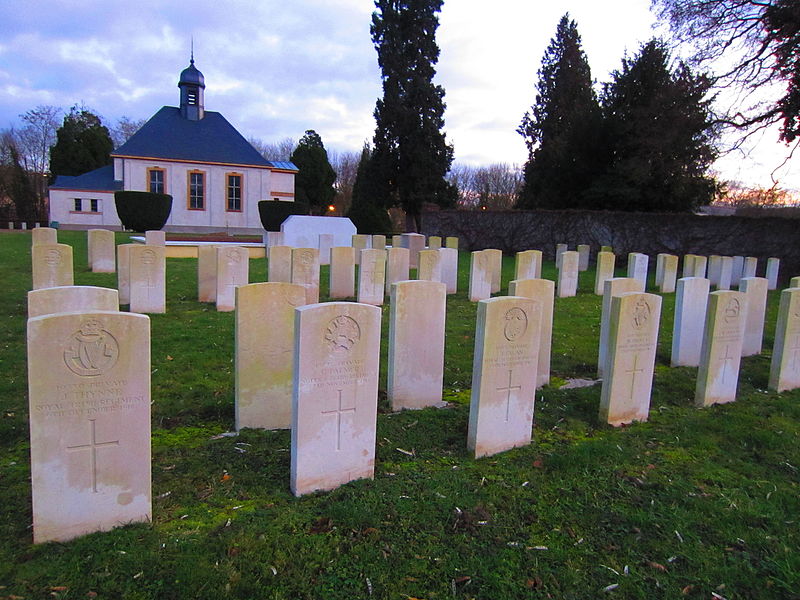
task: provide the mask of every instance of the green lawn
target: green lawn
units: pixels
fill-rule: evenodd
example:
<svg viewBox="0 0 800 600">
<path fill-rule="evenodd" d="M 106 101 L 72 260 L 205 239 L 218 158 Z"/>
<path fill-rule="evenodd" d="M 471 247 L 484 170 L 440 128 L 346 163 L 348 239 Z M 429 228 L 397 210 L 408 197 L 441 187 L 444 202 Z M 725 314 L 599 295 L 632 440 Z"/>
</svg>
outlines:
<svg viewBox="0 0 800 600">
<path fill-rule="evenodd" d="M 0 598 L 270 598 L 504 599 L 509 598 L 800 598 L 800 487 L 800 391 L 777 395 L 766 390 L 779 293 L 770 291 L 764 355 L 743 359 L 737 403 L 700 410 L 693 407 L 696 368 L 668 368 L 674 294 L 665 295 L 650 421 L 615 430 L 597 421 L 600 387 L 557 390 L 564 379 L 595 377 L 600 301 L 592 292 L 594 272 L 581 273 L 579 297 L 556 300 L 551 385 L 538 394 L 533 444 L 487 459 L 473 460 L 465 450 L 476 306 L 467 301 L 468 254 L 460 255 L 459 294 L 448 298 L 444 396 L 450 408 L 390 414 L 381 391 L 375 481 L 356 481 L 337 490 L 296 499 L 289 493 L 289 432 L 244 431 L 239 437 L 219 436 L 233 428 L 233 315 L 196 302 L 196 260 L 169 259 L 167 275 L 168 314 L 152 316 L 153 523 L 135 525 L 62 543 L 32 546 L 25 343 L 26 293 L 30 286 L 29 232 L 0 233 L 0 337 Z M 86 271 L 86 233 L 59 232 L 59 240 L 75 247 L 75 283 L 116 287 L 116 276 Z M 251 281 L 265 280 L 264 259 L 251 261 Z M 513 275 L 513 257 L 504 257 L 503 290 Z M 386 339 L 384 335 L 381 389 L 385 390 Z M 553 264 L 545 265 L 545 277 L 554 278 Z M 327 295 L 327 271 L 324 267 L 322 297 Z M 384 334 L 388 324 L 388 306 L 384 307 Z"/>
</svg>

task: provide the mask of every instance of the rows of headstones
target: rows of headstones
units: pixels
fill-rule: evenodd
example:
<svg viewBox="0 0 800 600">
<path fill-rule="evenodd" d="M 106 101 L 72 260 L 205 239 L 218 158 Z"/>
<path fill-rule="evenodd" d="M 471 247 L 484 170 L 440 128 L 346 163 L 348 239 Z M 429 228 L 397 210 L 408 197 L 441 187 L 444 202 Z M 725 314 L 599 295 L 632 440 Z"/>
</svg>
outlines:
<svg viewBox="0 0 800 600">
<path fill-rule="evenodd" d="M 267 241 L 267 283 L 248 284 L 249 253 L 245 247 L 200 247 L 198 258 L 198 299 L 235 312 L 235 427 L 291 430 L 291 490 L 296 495 L 331 489 L 355 479 L 372 477 L 374 471 L 381 318 L 380 305 L 388 291 L 390 300 L 387 396 L 394 411 L 442 405 L 446 295 L 455 292 L 455 275 L 445 283 L 445 274 L 457 266 L 457 239 L 448 239 L 449 247 L 415 234 L 394 239 L 389 249 L 383 236 L 353 236 L 353 247 L 291 248 Z M 34 291 L 29 293 L 28 347 L 34 541 L 62 540 L 125 523 L 151 519 L 149 317 L 135 312 L 164 312 L 164 233 L 148 232 L 145 244 L 114 245 L 113 236 L 98 230 L 89 231 L 89 260 L 92 270 L 113 270 L 117 258 L 119 290 L 72 285 L 71 246 L 56 243 L 55 231 L 34 231 L 33 248 Z M 541 277 L 542 253 L 536 249 L 518 253 L 508 296 L 489 297 L 500 290 L 501 251 L 481 250 L 471 254 L 469 298 L 478 302 L 470 413 L 466 444 L 477 458 L 531 443 L 535 389 L 549 382 L 554 298 L 576 294 L 578 272 L 589 268 L 588 246 L 574 253 L 559 247 L 557 283 Z M 761 353 L 768 278 L 755 277 L 755 264 L 743 258 L 737 291 L 730 290 L 736 259 L 687 255 L 682 279 L 677 279 L 678 256 L 658 255 L 656 282 L 662 292 L 677 289 L 671 365 L 697 366 L 696 403 L 700 406 L 735 400 L 740 357 Z M 615 425 L 648 419 L 662 298 L 646 291 L 647 255 L 629 255 L 628 277 L 614 278 L 614 254 L 605 247 L 598 253 L 595 292 L 603 294 L 598 370 L 601 381 L 600 418 Z M 800 387 L 800 280 L 782 292 L 769 387 L 781 391 Z M 330 302 L 319 303 L 320 254 L 327 254 L 330 265 Z M 720 263 L 720 275 L 714 293 L 705 267 Z M 416 265 L 419 279 L 409 280 L 410 265 Z M 127 299 L 132 313 L 118 312 Z M 358 303 L 336 300 L 357 297 Z M 137 293 L 145 298 L 136 308 Z M 355 291 L 355 264 L 359 282 Z"/>
</svg>

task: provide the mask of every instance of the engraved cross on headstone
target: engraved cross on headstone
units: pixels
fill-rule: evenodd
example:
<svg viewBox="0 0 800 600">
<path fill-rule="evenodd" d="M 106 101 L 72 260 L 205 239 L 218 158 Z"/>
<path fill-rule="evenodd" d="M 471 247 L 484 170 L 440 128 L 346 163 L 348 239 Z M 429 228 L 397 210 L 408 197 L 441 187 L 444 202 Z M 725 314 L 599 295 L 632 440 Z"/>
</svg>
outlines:
<svg viewBox="0 0 800 600">
<path fill-rule="evenodd" d="M 496 391 L 506 393 L 506 402 L 507 404 L 506 409 L 505 422 L 509 422 L 510 412 L 510 403 L 512 391 L 521 390 L 523 386 L 517 385 L 512 385 L 512 374 L 513 370 L 509 368 L 508 382 L 508 386 L 504 387 L 496 388 Z"/>
<path fill-rule="evenodd" d="M 630 394 L 629 398 L 632 400 L 634 395 L 635 387 L 635 383 L 636 377 L 638 373 L 643 373 L 645 369 L 639 368 L 637 370 L 638 362 L 638 354 L 634 354 L 634 363 L 632 369 L 625 371 L 626 374 L 630 374 L 632 375 L 631 379 Z"/>
<path fill-rule="evenodd" d="M 338 389 L 338 406 L 335 410 L 323 411 L 320 414 L 327 415 L 335 414 L 337 418 L 337 435 L 336 450 L 339 451 L 341 447 L 342 418 L 342 414 L 347 413 L 355 413 L 355 407 L 347 408 L 342 408 L 343 399 L 342 398 L 342 391 L 344 390 Z"/>
<path fill-rule="evenodd" d="M 725 383 L 727 373 L 728 369 L 728 362 L 734 359 L 734 357 L 729 355 L 730 346 L 726 344 L 725 349 L 725 355 L 721 359 L 723 362 L 722 383 Z"/>
<path fill-rule="evenodd" d="M 110 446 L 119 446 L 119 440 L 114 440 L 103 442 L 97 442 L 96 435 L 96 419 L 90 419 L 90 442 L 86 444 L 66 447 L 68 451 L 78 451 L 87 449 L 90 450 L 90 462 L 92 477 L 92 489 L 93 493 L 97 493 L 97 449 Z"/>
</svg>

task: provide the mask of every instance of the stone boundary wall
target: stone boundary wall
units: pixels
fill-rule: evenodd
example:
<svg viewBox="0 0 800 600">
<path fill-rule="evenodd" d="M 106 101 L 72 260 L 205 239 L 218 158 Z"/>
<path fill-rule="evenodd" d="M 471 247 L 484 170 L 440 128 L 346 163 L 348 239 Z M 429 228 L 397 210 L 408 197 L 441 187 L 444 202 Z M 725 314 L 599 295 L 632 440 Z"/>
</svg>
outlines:
<svg viewBox="0 0 800 600">
<path fill-rule="evenodd" d="M 753 256 L 759 258 L 758 275 L 764 276 L 768 257 L 781 258 L 780 278 L 783 282 L 800 273 L 800 225 L 796 220 L 770 217 L 755 218 L 728 216 L 706 216 L 670 213 L 636 213 L 605 211 L 560 211 L 538 210 L 478 211 L 441 210 L 422 213 L 422 231 L 425 235 L 459 236 L 459 249 L 468 251 L 497 248 L 508 254 L 530 249 L 541 249 L 545 259 L 554 260 L 556 243 L 567 243 L 572 250 L 579 244 L 591 245 L 592 261 L 602 245 L 611 245 L 618 258 L 617 265 L 624 265 L 628 252 L 641 252 L 649 255 L 653 262 L 658 253 L 684 254 Z"/>
</svg>

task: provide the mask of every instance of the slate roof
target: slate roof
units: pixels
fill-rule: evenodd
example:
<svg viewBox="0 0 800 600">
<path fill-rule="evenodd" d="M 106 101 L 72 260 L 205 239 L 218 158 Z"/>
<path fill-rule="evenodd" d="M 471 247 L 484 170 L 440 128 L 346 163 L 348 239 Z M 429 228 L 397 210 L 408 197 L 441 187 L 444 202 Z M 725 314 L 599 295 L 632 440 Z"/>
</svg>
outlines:
<svg viewBox="0 0 800 600">
<path fill-rule="evenodd" d="M 57 176 L 55 183 L 50 185 L 50 189 L 69 189 L 93 191 L 106 191 L 111 192 L 122 189 L 122 181 L 114 181 L 114 165 L 109 165 L 94 170 L 78 176 L 69 176 L 63 175 Z"/>
<path fill-rule="evenodd" d="M 286 169 L 297 171 L 297 167 L 291 163 L 273 163 L 266 160 L 219 112 L 205 111 L 203 119 L 195 121 L 182 118 L 179 108 L 164 106 L 134 134 L 128 141 L 111 154 L 116 157 L 156 158 L 188 161 L 202 163 L 217 163 L 247 166 L 256 166 Z"/>
</svg>

